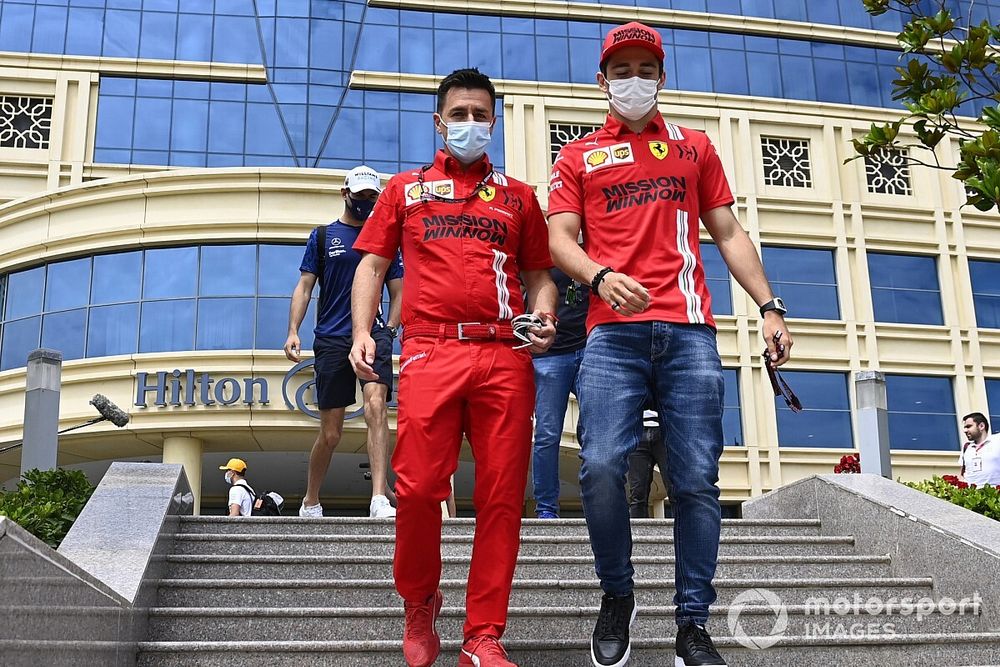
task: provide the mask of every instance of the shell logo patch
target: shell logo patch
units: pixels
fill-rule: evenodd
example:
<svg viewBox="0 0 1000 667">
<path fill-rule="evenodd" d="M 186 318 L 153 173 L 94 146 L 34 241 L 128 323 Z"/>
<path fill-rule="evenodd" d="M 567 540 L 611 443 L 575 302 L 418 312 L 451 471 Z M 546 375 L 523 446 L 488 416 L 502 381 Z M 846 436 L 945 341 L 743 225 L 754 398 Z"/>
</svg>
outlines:
<svg viewBox="0 0 1000 667">
<path fill-rule="evenodd" d="M 496 194 L 496 188 L 488 185 L 485 185 L 479 190 L 478 197 L 485 202 L 491 202 L 495 198 Z"/>
<path fill-rule="evenodd" d="M 408 187 L 406 191 L 406 197 L 407 203 L 411 203 L 420 200 L 421 192 L 421 187 L 419 183 L 415 183 Z"/>
<path fill-rule="evenodd" d="M 432 200 L 431 193 L 440 197 L 451 197 L 454 191 L 453 180 L 450 179 L 423 183 L 423 186 L 418 182 L 408 184 L 403 187 L 406 207 L 428 199 Z"/>
<path fill-rule="evenodd" d="M 653 156 L 662 161 L 669 153 L 669 146 L 664 141 L 654 140 L 648 142 L 649 149 Z"/>
<path fill-rule="evenodd" d="M 599 148 L 588 151 L 583 154 L 586 172 L 589 173 L 597 169 L 623 164 L 627 164 L 634 163 L 634 157 L 631 145 L 627 142 L 623 142 L 615 145 Z"/>
</svg>

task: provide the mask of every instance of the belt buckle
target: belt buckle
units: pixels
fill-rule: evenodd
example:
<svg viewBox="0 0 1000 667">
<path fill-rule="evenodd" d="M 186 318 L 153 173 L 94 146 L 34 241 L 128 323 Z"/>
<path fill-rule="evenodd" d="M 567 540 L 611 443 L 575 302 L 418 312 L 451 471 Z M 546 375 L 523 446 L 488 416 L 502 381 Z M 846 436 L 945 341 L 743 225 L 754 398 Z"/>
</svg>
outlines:
<svg viewBox="0 0 1000 667">
<path fill-rule="evenodd" d="M 457 326 L 458 340 L 474 340 L 479 338 L 464 335 L 464 327 L 469 326 L 480 326 L 483 324 L 479 322 L 466 322 L 462 323 L 458 323 Z"/>
</svg>

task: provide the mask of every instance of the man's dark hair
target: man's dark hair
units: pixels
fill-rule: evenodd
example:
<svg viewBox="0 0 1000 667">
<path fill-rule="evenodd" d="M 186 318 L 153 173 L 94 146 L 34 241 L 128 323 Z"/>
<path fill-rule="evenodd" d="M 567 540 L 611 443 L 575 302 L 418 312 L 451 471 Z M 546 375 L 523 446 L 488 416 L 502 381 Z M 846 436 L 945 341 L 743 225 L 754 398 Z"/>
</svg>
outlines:
<svg viewBox="0 0 1000 667">
<path fill-rule="evenodd" d="M 962 420 L 963 424 L 966 419 L 972 419 L 974 423 L 982 425 L 985 429 L 989 430 L 989 423 L 986 417 L 983 413 L 978 412 L 974 412 L 963 416 Z"/>
<path fill-rule="evenodd" d="M 491 101 L 491 111 L 495 114 L 496 98 L 495 88 L 487 75 L 481 73 L 477 68 L 467 68 L 454 71 L 443 79 L 437 90 L 437 113 L 442 113 L 448 92 L 454 88 L 486 90 L 490 95 Z"/>
</svg>

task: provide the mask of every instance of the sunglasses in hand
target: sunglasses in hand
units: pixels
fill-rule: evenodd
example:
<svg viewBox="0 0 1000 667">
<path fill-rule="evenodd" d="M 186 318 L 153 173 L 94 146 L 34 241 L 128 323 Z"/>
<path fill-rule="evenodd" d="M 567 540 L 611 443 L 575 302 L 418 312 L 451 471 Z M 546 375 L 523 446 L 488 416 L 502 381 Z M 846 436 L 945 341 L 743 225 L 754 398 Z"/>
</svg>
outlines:
<svg viewBox="0 0 1000 667">
<path fill-rule="evenodd" d="M 762 356 L 774 394 L 774 396 L 782 396 L 782 397 L 792 412 L 801 412 L 803 408 L 800 401 L 791 388 L 781 375 L 777 368 L 771 360 L 769 350 L 765 347 Z M 774 334 L 773 341 L 779 357 L 784 356 L 785 350 L 785 346 L 780 341 L 782 333 L 779 331 Z"/>
</svg>

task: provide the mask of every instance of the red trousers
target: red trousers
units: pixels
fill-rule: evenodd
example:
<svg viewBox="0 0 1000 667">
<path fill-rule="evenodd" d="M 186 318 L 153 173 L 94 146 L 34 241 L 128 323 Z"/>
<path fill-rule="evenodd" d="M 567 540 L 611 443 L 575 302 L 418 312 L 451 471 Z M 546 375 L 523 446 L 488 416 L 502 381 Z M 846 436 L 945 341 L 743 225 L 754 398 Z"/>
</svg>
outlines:
<svg viewBox="0 0 1000 667">
<path fill-rule="evenodd" d="M 397 591 L 408 602 L 423 602 L 438 588 L 441 577 L 441 503 L 450 495 L 450 477 L 456 471 L 463 433 L 468 437 L 475 461 L 475 491 L 476 526 L 470 571 L 467 581 L 465 639 L 484 634 L 501 637 L 506 625 L 511 585 L 519 547 L 520 527 L 531 447 L 534 382 L 531 357 L 527 350 L 513 350 L 511 342 L 491 342 L 415 337 L 405 340 L 400 359 L 398 437 L 391 464 L 396 474 L 397 509 L 394 572 Z"/>
</svg>

